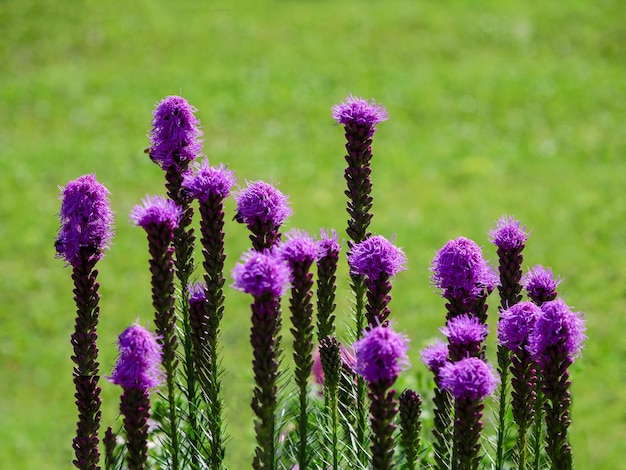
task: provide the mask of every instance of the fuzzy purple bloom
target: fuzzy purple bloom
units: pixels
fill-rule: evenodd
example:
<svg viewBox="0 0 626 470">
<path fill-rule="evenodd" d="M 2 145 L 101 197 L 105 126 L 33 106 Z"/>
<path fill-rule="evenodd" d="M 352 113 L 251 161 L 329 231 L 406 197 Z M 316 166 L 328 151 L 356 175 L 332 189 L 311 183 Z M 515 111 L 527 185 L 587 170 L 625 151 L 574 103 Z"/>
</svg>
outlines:
<svg viewBox="0 0 626 470">
<path fill-rule="evenodd" d="M 388 113 L 382 105 L 377 105 L 374 101 L 370 101 L 350 95 L 343 103 L 333 106 L 332 111 L 332 117 L 339 124 L 347 125 L 354 124 L 362 126 L 374 127 L 377 124 L 388 119 Z"/>
<path fill-rule="evenodd" d="M 252 250 L 242 255 L 242 263 L 237 263 L 232 271 L 232 275 L 234 282 L 233 287 L 256 297 L 260 297 L 269 294 L 277 297 L 283 294 L 288 287 L 291 274 L 291 271 L 286 263 L 280 258 L 274 255 L 270 251 L 260 252 Z"/>
<path fill-rule="evenodd" d="M 330 256 L 337 256 L 341 249 L 341 245 L 339 242 L 338 234 L 334 229 L 328 230 L 320 229 L 320 238 L 317 242 L 318 251 L 317 260 Z"/>
<path fill-rule="evenodd" d="M 448 339 L 450 345 L 449 347 L 451 359 L 454 361 L 462 359 L 468 356 L 479 357 L 484 341 L 488 334 L 488 326 L 484 324 L 474 315 L 462 314 L 449 320 L 446 326 L 439 329 Z"/>
<path fill-rule="evenodd" d="M 450 363 L 444 366 L 440 371 L 441 383 L 443 388 L 448 389 L 457 400 L 469 399 L 472 400 L 481 400 L 495 391 L 498 381 L 492 367 L 479 358 L 472 357 L 466 358 L 454 363 Z"/>
<path fill-rule="evenodd" d="M 306 231 L 294 229 L 286 234 L 286 239 L 278 246 L 278 251 L 283 259 L 289 263 L 304 263 L 311 264 L 317 259 L 318 253 L 318 246 L 312 237 L 307 234 Z"/>
<path fill-rule="evenodd" d="M 102 256 L 103 251 L 109 246 L 113 233 L 112 228 L 113 216 L 108 199 L 109 192 L 102 184 L 97 181 L 95 175 L 89 174 L 68 182 L 61 195 L 62 202 L 59 216 L 61 224 L 57 240 L 55 244 L 57 256 L 64 258 L 70 265 L 74 266 L 80 262 L 80 254 L 82 250 L 87 250 L 99 260 Z"/>
<path fill-rule="evenodd" d="M 131 212 L 130 217 L 131 221 L 136 225 L 146 229 L 151 226 L 164 226 L 168 228 L 172 231 L 177 228 L 182 216 L 182 209 L 170 199 L 163 196 L 147 196 L 142 201 L 142 205 L 135 205 Z"/>
<path fill-rule="evenodd" d="M 498 282 L 498 278 L 490 265 L 484 260 L 481 247 L 471 240 L 463 237 L 459 237 L 447 242 L 436 254 L 431 264 L 432 280 L 435 286 L 445 292 L 454 295 L 458 293 L 473 296 L 480 296 L 485 289 L 490 292 L 494 289 Z"/>
<path fill-rule="evenodd" d="M 496 227 L 490 231 L 490 237 L 489 241 L 496 245 L 499 248 L 508 251 L 518 249 L 524 246 L 527 240 L 528 236 L 525 225 L 523 228 L 520 222 L 514 219 L 514 217 L 504 215 L 496 223 Z"/>
<path fill-rule="evenodd" d="M 274 186 L 263 181 L 247 182 L 247 187 L 240 190 L 234 195 L 237 207 L 237 215 L 245 224 L 252 224 L 258 221 L 269 223 L 274 226 L 279 226 L 293 213 L 288 203 L 288 197 L 281 192 Z"/>
<path fill-rule="evenodd" d="M 383 273 L 389 276 L 392 276 L 401 271 L 406 269 L 406 264 L 407 260 L 404 252 L 382 236 L 372 236 L 360 243 L 354 245 L 348 257 L 348 262 L 352 273 L 368 277 L 370 279 L 378 279 Z"/>
<path fill-rule="evenodd" d="M 536 265 L 527 272 L 522 279 L 522 284 L 526 290 L 529 297 L 534 300 L 545 299 L 553 300 L 556 296 L 556 289 L 562 280 L 558 276 L 555 278 L 550 268 L 546 268 L 541 265 Z"/>
<path fill-rule="evenodd" d="M 498 343 L 513 351 L 527 344 L 529 335 L 534 327 L 537 318 L 542 313 L 540 308 L 532 302 L 521 302 L 506 310 L 502 311 L 500 320 L 498 324 Z"/>
<path fill-rule="evenodd" d="M 407 353 L 408 347 L 408 340 L 404 336 L 397 333 L 390 327 L 377 326 L 365 332 L 364 337 L 353 344 L 356 358 L 356 372 L 364 378 L 368 383 L 387 382 L 394 382 L 402 370 L 409 366 Z"/>
<path fill-rule="evenodd" d="M 438 376 L 441 369 L 444 366 L 449 362 L 448 359 L 449 355 L 448 346 L 449 345 L 438 339 L 435 342 L 423 349 L 420 353 L 422 361 L 435 376 Z"/>
<path fill-rule="evenodd" d="M 572 312 L 565 302 L 560 298 L 553 301 L 546 302 L 541 305 L 542 314 L 537 317 L 535 325 L 529 337 L 528 350 L 536 361 L 550 361 L 550 357 L 543 357 L 549 347 L 558 347 L 571 359 L 580 356 L 585 338 L 585 323 L 581 313 L 577 312 Z"/>
<path fill-rule="evenodd" d="M 139 325 L 134 324 L 121 333 L 118 339 L 119 356 L 112 375 L 109 379 L 112 383 L 127 388 L 146 391 L 155 387 L 162 383 L 163 379 L 161 368 L 162 351 L 157 339 L 150 332 Z"/>
<path fill-rule="evenodd" d="M 182 186 L 190 197 L 197 199 L 201 202 L 206 202 L 211 196 L 215 196 L 225 199 L 230 195 L 230 190 L 236 183 L 236 178 L 233 171 L 221 164 L 217 167 L 211 167 L 206 157 L 201 165 L 196 166 L 195 171 L 186 173 L 183 177 Z"/>
<path fill-rule="evenodd" d="M 150 157 L 164 169 L 193 161 L 200 153 L 202 148 L 200 138 L 202 134 L 199 128 L 199 122 L 194 114 L 196 109 L 180 96 L 168 96 L 160 102 L 154 113 L 153 126 L 150 132 L 151 146 L 149 150 Z"/>
<path fill-rule="evenodd" d="M 206 291 L 205 293 L 206 285 L 204 282 L 196 282 L 188 286 L 187 291 L 189 297 L 189 301 L 190 305 L 194 305 L 203 304 L 206 302 Z"/>
</svg>

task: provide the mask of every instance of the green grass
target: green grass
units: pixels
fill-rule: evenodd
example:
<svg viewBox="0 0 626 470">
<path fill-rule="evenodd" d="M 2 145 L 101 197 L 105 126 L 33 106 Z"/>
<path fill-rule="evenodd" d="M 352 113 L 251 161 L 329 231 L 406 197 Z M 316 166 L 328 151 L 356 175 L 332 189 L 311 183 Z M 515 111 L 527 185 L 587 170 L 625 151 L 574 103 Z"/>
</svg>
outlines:
<svg viewBox="0 0 626 470">
<path fill-rule="evenodd" d="M 205 135 L 205 151 L 211 161 L 228 163 L 243 180 L 272 179 L 289 195 L 295 214 L 288 225 L 316 232 L 321 227 L 345 228 L 343 185 L 343 132 L 330 119 L 330 107 L 352 92 L 385 104 L 391 119 L 381 125 L 374 144 L 374 232 L 395 237 L 409 257 L 409 270 L 397 276 L 391 305 L 397 328 L 412 337 L 413 371 L 421 368 L 417 353 L 436 333 L 444 318 L 443 302 L 429 285 L 429 264 L 435 251 L 450 238 L 462 235 L 476 239 L 495 261 L 495 250 L 487 243 L 487 232 L 502 213 L 513 214 L 533 230 L 526 252 L 527 264 L 545 263 L 566 280 L 561 284 L 570 304 L 586 313 L 589 337 L 583 358 L 573 365 L 573 422 L 571 434 L 577 468 L 614 469 L 626 453 L 625 326 L 626 286 L 626 158 L 626 34 L 622 19 L 626 9 L 621 1 L 466 2 L 364 1 L 139 1 L 117 6 L 113 3 L 5 0 L 0 7 L 0 104 L 0 155 L 3 165 L 0 182 L 0 460 L 7 469 L 69 468 L 75 423 L 69 341 L 74 316 L 69 269 L 54 257 L 58 186 L 91 171 L 111 190 L 118 230 L 113 247 L 99 265 L 102 299 L 100 341 L 102 374 L 108 373 L 115 358 L 115 336 L 138 316 L 145 325 L 152 316 L 145 235 L 127 222 L 129 210 L 146 194 L 163 193 L 163 174 L 144 154 L 153 106 L 167 94 L 182 94 L 197 107 Z M 249 320 L 248 298 L 229 289 L 224 331 L 225 396 L 230 425 L 229 460 L 232 468 L 247 468 L 252 447 L 250 350 L 242 327 Z M 243 227 L 228 223 L 228 272 L 248 242 Z M 103 382 L 103 423 L 115 420 L 119 390 Z"/>
</svg>

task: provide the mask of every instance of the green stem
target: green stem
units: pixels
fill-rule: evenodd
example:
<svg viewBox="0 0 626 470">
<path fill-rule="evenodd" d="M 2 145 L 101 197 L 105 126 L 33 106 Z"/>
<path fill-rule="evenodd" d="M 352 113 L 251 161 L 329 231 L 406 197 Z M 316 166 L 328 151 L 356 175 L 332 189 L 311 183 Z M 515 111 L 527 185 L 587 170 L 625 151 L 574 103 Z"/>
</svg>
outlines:
<svg viewBox="0 0 626 470">
<path fill-rule="evenodd" d="M 504 463 L 504 443 L 506 435 L 507 394 L 508 392 L 508 377 L 510 362 L 510 354 L 508 349 L 502 345 L 498 345 L 497 355 L 498 365 L 498 371 L 501 379 L 498 396 L 499 401 L 498 414 L 497 444 L 496 451 L 496 469 L 499 470 L 503 469 Z"/>
</svg>

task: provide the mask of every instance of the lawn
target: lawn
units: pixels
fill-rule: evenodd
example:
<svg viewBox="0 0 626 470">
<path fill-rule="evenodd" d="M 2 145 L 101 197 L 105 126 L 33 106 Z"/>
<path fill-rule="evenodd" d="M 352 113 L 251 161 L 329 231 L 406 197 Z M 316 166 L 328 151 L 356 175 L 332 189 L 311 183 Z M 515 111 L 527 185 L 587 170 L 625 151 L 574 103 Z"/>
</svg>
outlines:
<svg viewBox="0 0 626 470">
<path fill-rule="evenodd" d="M 138 318 L 145 325 L 152 317 L 144 231 L 128 224 L 129 210 L 147 194 L 163 193 L 163 172 L 143 153 L 154 105 L 166 95 L 181 94 L 197 107 L 204 134 L 204 151 L 213 163 L 226 162 L 244 180 L 273 180 L 289 196 L 295 214 L 286 225 L 317 233 L 320 227 L 334 227 L 344 234 L 346 221 L 343 175 L 343 130 L 332 122 L 330 108 L 351 93 L 385 104 L 391 118 L 380 126 L 373 145 L 374 232 L 394 239 L 407 252 L 409 269 L 396 278 L 391 306 L 396 328 L 410 335 L 412 367 L 404 381 L 423 371 L 418 352 L 437 333 L 445 314 L 442 300 L 428 282 L 431 257 L 448 239 L 463 235 L 475 239 L 493 261 L 497 257 L 486 236 L 499 216 L 511 213 L 533 231 L 525 253 L 527 265 L 545 264 L 564 279 L 561 287 L 568 303 L 586 314 L 588 338 L 583 357 L 573 364 L 573 406 L 571 436 L 577 469 L 616 469 L 626 454 L 626 194 L 626 30 L 623 24 L 626 7 L 620 0 L 559 2 L 425 1 L 185 1 L 87 2 L 4 0 L 0 6 L 0 103 L 4 112 L 0 114 L 0 188 L 0 457 L 3 467 L 19 469 L 64 469 L 70 467 L 75 422 L 69 337 L 75 320 L 69 269 L 54 257 L 59 185 L 91 171 L 109 188 L 117 218 L 114 245 L 99 265 L 101 289 L 100 357 L 102 374 L 109 374 L 114 360 L 116 334 Z M 249 317 L 248 297 L 229 288 L 223 338 L 226 406 L 229 418 L 228 460 L 232 469 L 248 468 L 252 449 L 250 349 L 242 329 Z M 229 220 L 227 227 L 227 272 L 249 244 L 244 228 Z M 103 381 L 103 424 L 115 421 L 119 389 Z M 340 284 L 340 323 L 347 323 L 348 286 Z M 228 200 L 229 219 L 235 204 Z"/>
</svg>

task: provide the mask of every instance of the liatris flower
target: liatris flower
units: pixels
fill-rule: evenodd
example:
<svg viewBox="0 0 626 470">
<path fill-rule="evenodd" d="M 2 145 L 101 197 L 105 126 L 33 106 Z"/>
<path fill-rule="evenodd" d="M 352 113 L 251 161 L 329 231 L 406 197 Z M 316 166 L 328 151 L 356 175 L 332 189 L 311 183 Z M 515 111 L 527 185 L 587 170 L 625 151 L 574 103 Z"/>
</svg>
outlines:
<svg viewBox="0 0 626 470">
<path fill-rule="evenodd" d="M 216 340 L 212 337 L 215 333 L 209 326 L 210 321 L 207 311 L 206 284 L 202 282 L 198 282 L 187 286 L 189 309 L 189 316 L 191 332 L 191 340 L 194 353 L 193 357 L 196 373 L 201 385 L 206 393 L 211 386 L 210 383 L 212 380 L 211 355 L 209 352 L 209 344 Z"/>
<path fill-rule="evenodd" d="M 420 395 L 410 389 L 406 389 L 399 397 L 399 407 L 400 425 L 401 441 L 405 451 L 408 470 L 414 470 L 417 466 L 420 443 L 419 435 L 421 427 L 420 417 L 422 401 Z"/>
<path fill-rule="evenodd" d="M 490 366 L 478 358 L 470 357 L 457 362 L 448 364 L 440 370 L 441 383 L 443 387 L 449 390 L 455 399 L 454 444 L 452 469 L 477 469 L 480 461 L 479 451 L 480 447 L 479 441 L 482 428 L 482 412 L 484 408 L 483 399 L 495 391 L 497 384 L 497 379 Z"/>
<path fill-rule="evenodd" d="M 108 199 L 108 190 L 96 180 L 95 175 L 86 175 L 68 183 L 62 191 L 60 217 L 61 226 L 56 244 L 57 256 L 64 258 L 73 268 L 72 277 L 74 284 L 74 298 L 77 309 L 74 334 L 70 337 L 74 352 L 72 359 L 75 364 L 73 373 L 76 390 L 76 403 L 78 410 L 77 434 L 72 443 L 75 453 L 74 465 L 81 469 L 99 469 L 98 433 L 100 422 L 100 398 L 97 329 L 99 313 L 99 299 L 96 264 L 100 260 L 109 244 L 113 234 L 111 227 L 113 218 Z"/>
<path fill-rule="evenodd" d="M 257 417 L 255 428 L 257 443 L 253 465 L 253 469 L 275 469 L 275 418 L 277 407 L 277 388 L 278 368 L 281 354 L 279 333 L 281 324 L 280 307 L 280 297 L 285 291 L 289 282 L 290 272 L 288 265 L 281 259 L 274 256 L 269 251 L 259 252 L 253 250 L 243 255 L 242 262 L 235 266 L 232 272 L 235 288 L 250 294 L 255 298 L 251 306 L 252 314 L 251 340 L 253 352 L 253 370 L 256 385 L 252 402 L 252 408 Z"/>
<path fill-rule="evenodd" d="M 334 333 L 334 323 L 335 317 L 333 313 L 336 307 L 335 301 L 336 283 L 336 271 L 341 247 L 335 230 L 329 231 L 321 230 L 318 242 L 317 271 L 317 288 L 316 292 L 317 300 L 317 337 L 318 341 Z"/>
<path fill-rule="evenodd" d="M 391 285 L 390 278 L 406 268 L 406 257 L 402 250 L 396 247 L 389 241 L 381 236 L 373 236 L 352 246 L 348 261 L 352 274 L 363 276 L 367 292 L 366 316 L 369 327 L 385 324 L 390 313 L 388 305 L 391 299 Z"/>
<path fill-rule="evenodd" d="M 449 320 L 446 326 L 441 328 L 441 332 L 448 338 L 449 346 L 448 346 L 450 361 L 456 362 L 467 357 L 476 357 L 484 359 L 484 342 L 488 334 L 488 329 L 487 325 L 481 323 L 477 317 L 467 314 L 463 314 Z"/>
<path fill-rule="evenodd" d="M 178 434 L 178 420 L 176 410 L 176 370 L 178 362 L 176 354 L 178 343 L 176 328 L 176 318 L 174 302 L 174 263 L 172 258 L 174 249 L 171 244 L 174 238 L 174 232 L 181 218 L 181 209 L 173 201 L 161 196 L 145 197 L 142 205 L 136 205 L 131 212 L 130 217 L 134 224 L 143 227 L 147 234 L 149 251 L 151 256 L 149 261 L 152 278 L 152 301 L 155 312 L 155 324 L 159 343 L 162 347 L 163 363 L 166 372 L 167 392 L 169 411 L 169 420 L 166 432 L 171 453 L 173 468 L 178 468 L 178 455 L 179 451 Z"/>
<path fill-rule="evenodd" d="M 436 341 L 421 351 L 421 357 L 422 361 L 434 375 L 435 386 L 434 390 L 433 403 L 434 407 L 433 412 L 433 435 L 435 439 L 433 444 L 435 461 L 438 469 L 449 468 L 450 464 L 452 444 L 453 425 L 452 408 L 453 404 L 450 392 L 441 386 L 440 373 L 441 369 L 449 362 L 449 345 L 444 343 L 440 339 Z"/>
<path fill-rule="evenodd" d="M 522 279 L 522 283 L 526 291 L 529 298 L 536 304 L 540 306 L 545 302 L 555 300 L 557 296 L 556 288 L 560 284 L 561 280 L 558 276 L 555 278 L 550 268 L 546 268 L 540 265 L 535 265 Z"/>
<path fill-rule="evenodd" d="M 308 405 L 308 380 L 313 364 L 313 310 L 312 297 L 313 275 L 310 269 L 318 254 L 318 247 L 314 240 L 304 231 L 293 230 L 287 234 L 287 239 L 280 244 L 278 248 L 280 255 L 288 264 L 291 270 L 291 288 L 290 305 L 293 340 L 293 353 L 295 368 L 294 374 L 296 384 L 299 390 L 299 401 L 298 434 L 299 438 L 298 453 L 299 468 L 306 469 L 308 461 L 307 449 Z"/>
<path fill-rule="evenodd" d="M 394 397 L 396 390 L 389 390 L 402 370 L 408 366 L 407 347 L 408 340 L 396 332 L 390 327 L 377 326 L 365 332 L 364 336 L 354 344 L 356 359 L 356 371 L 369 385 L 370 409 L 372 466 L 373 470 L 389 469 L 393 467 L 394 444 L 393 433 L 396 426 L 392 423 L 397 412 L 397 403 Z"/>
<path fill-rule="evenodd" d="M 162 383 L 161 362 L 161 347 L 154 336 L 148 331 L 139 325 L 133 325 L 125 330 L 118 338 L 119 356 L 114 371 L 109 379 L 112 383 L 122 386 L 124 391 L 121 397 L 120 411 L 124 418 L 124 426 L 126 434 L 127 461 L 129 470 L 142 470 L 146 468 L 148 445 L 148 421 L 150 414 L 150 407 L 149 390 Z"/>
<path fill-rule="evenodd" d="M 492 269 L 483 258 L 481 248 L 473 241 L 463 237 L 458 238 L 447 242 L 436 254 L 431 264 L 432 280 L 434 285 L 441 290 L 443 297 L 449 302 L 445 305 L 448 311 L 447 320 L 464 313 L 471 313 L 475 315 L 485 324 L 487 316 L 485 301 L 487 297 L 493 290 L 497 284 L 497 278 Z"/>
<path fill-rule="evenodd" d="M 519 468 L 526 468 L 527 457 L 528 433 L 533 420 L 536 400 L 536 387 L 537 381 L 536 366 L 527 349 L 529 335 L 541 310 L 533 302 L 520 302 L 501 312 L 501 318 L 498 324 L 498 345 L 510 351 L 510 369 L 512 376 L 511 382 L 513 389 L 511 395 L 513 418 L 518 427 L 517 450 L 518 464 Z"/>
<path fill-rule="evenodd" d="M 323 462 L 335 470 L 339 468 L 338 429 L 338 391 L 341 375 L 342 364 L 341 351 L 341 346 L 338 340 L 333 337 L 327 336 L 321 340 L 319 348 L 319 354 L 322 371 L 321 378 L 324 384 L 325 413 L 327 418 L 329 429 L 329 438 L 328 447 L 332 455 Z"/>
<path fill-rule="evenodd" d="M 196 361 L 196 374 L 203 375 L 200 379 L 210 408 L 208 426 L 211 430 L 211 468 L 216 469 L 220 467 L 225 453 L 222 437 L 222 403 L 220 398 L 219 361 L 219 354 L 217 346 L 220 333 L 220 324 L 223 314 L 225 297 L 223 292 L 224 278 L 223 272 L 226 255 L 224 249 L 224 202 L 236 181 L 234 174 L 224 166 L 210 167 L 207 159 L 197 167 L 195 173 L 188 173 L 183 179 L 182 186 L 189 196 L 198 199 L 201 218 L 200 226 L 205 285 L 201 288 L 204 292 L 203 321 L 196 325 L 201 328 L 201 336 L 206 340 L 196 345 L 192 337 L 193 355 Z M 192 336 L 198 336 L 193 333 L 195 327 L 191 326 Z M 190 310 L 190 323 L 193 321 Z M 201 356 L 199 363 L 196 357 Z"/>
<path fill-rule="evenodd" d="M 585 337 L 585 325 L 581 314 L 572 312 L 562 299 L 542 303 L 541 308 L 542 314 L 537 317 L 535 325 L 528 339 L 528 350 L 541 367 L 542 383 L 542 390 L 545 398 L 544 407 L 547 431 L 546 450 L 554 468 L 563 469 L 571 468 L 572 462 L 571 448 L 568 442 L 567 433 L 570 422 L 569 411 L 571 403 L 569 373 L 568 369 L 576 357 L 580 355 Z"/>
<path fill-rule="evenodd" d="M 236 220 L 245 224 L 251 233 L 249 237 L 255 250 L 260 251 L 271 248 L 280 241 L 281 236 L 279 228 L 292 213 L 287 197 L 274 186 L 263 181 L 247 182 L 247 187 L 242 189 L 235 194 L 235 199 L 237 206 Z"/>
<path fill-rule="evenodd" d="M 496 222 L 496 226 L 490 233 L 490 241 L 496 245 L 499 262 L 499 273 L 500 283 L 498 287 L 500 298 L 500 311 L 510 307 L 521 301 L 522 297 L 520 293 L 522 289 L 521 281 L 523 256 L 522 252 L 525 246 L 528 235 L 525 228 L 521 226 L 520 222 L 509 216 L 503 216 Z M 499 391 L 499 404 L 497 422 L 496 468 L 501 468 L 504 461 L 504 444 L 506 428 L 508 375 L 510 363 L 509 350 L 502 345 L 498 345 L 497 355 L 498 369 L 501 379 Z"/>
</svg>

